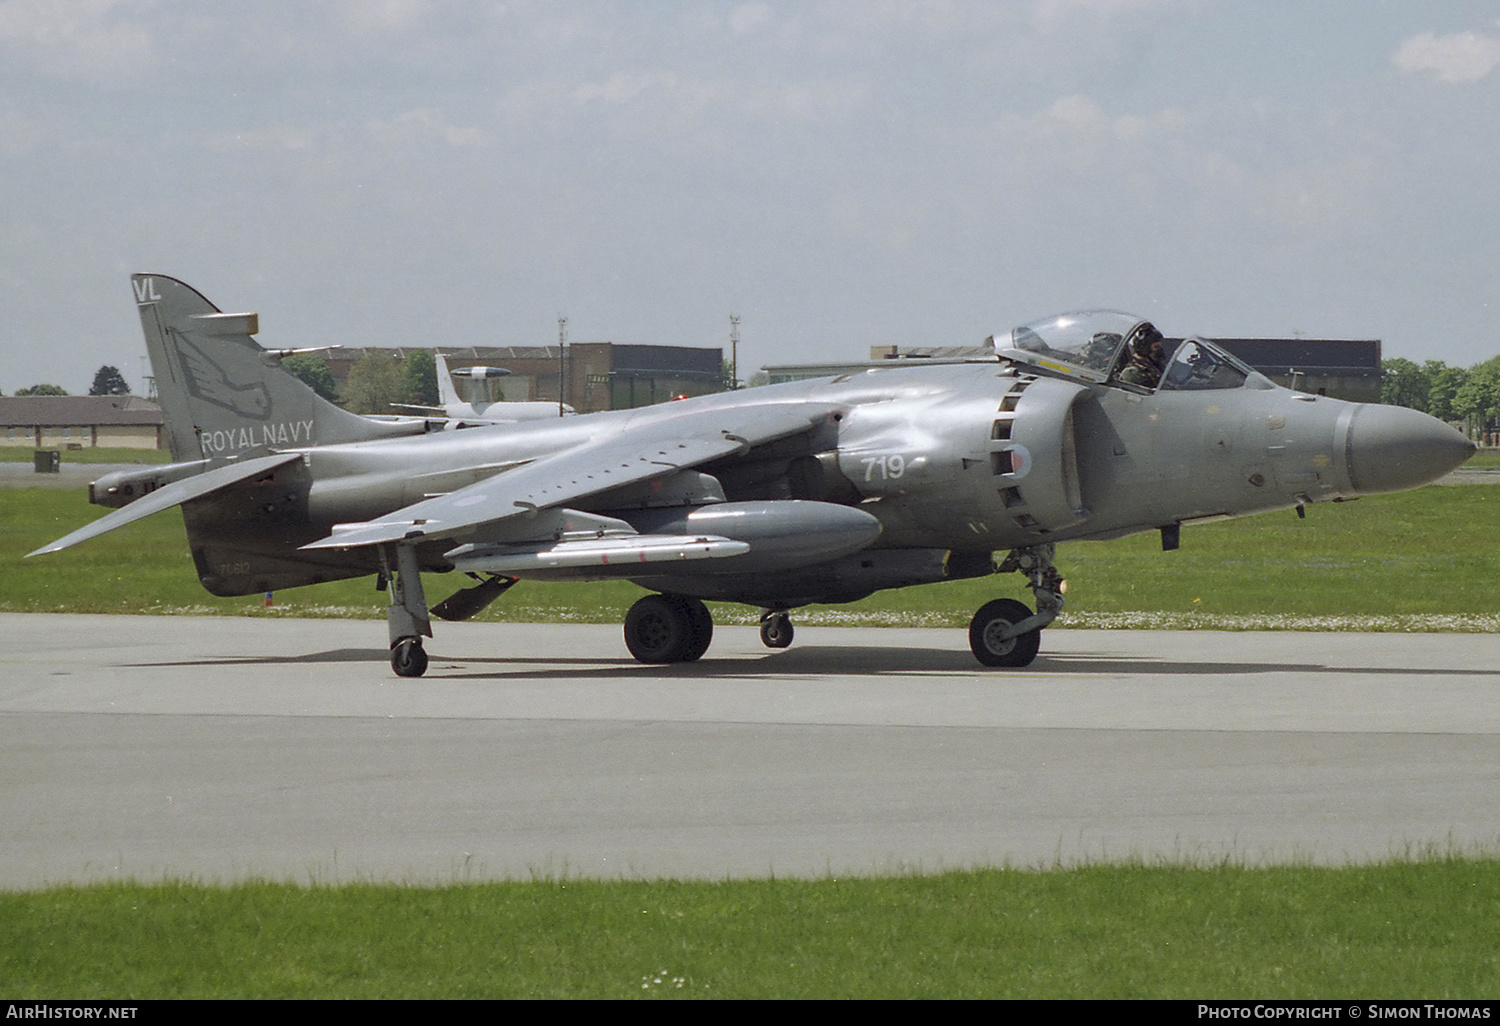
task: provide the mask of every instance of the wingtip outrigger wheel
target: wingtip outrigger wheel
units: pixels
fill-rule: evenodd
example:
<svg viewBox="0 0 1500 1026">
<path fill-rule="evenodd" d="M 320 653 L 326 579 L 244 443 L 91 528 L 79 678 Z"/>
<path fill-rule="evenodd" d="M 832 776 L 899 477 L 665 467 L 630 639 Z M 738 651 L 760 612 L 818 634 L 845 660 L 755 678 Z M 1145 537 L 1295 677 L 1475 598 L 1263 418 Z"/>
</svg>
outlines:
<svg viewBox="0 0 1500 1026">
<path fill-rule="evenodd" d="M 393 671 L 400 677 L 421 677 L 428 667 L 428 659 L 420 638 L 409 637 L 401 639 L 391 648 L 391 663 Z"/>
<path fill-rule="evenodd" d="M 415 545 L 404 544 L 394 546 L 396 567 L 392 573 L 386 550 L 381 549 L 382 575 L 389 583 L 388 623 L 391 653 L 391 665 L 394 672 L 400 677 L 421 677 L 427 669 L 428 659 L 422 645 L 422 637 L 432 637 L 432 632 L 420 574 L 420 567 Z"/>
</svg>

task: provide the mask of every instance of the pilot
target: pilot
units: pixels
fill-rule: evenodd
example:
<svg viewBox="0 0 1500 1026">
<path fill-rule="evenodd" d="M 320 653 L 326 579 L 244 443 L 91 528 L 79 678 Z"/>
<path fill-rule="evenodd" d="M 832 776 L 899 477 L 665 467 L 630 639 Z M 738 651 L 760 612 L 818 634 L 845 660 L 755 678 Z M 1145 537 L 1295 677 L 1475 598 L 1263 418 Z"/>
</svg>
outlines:
<svg viewBox="0 0 1500 1026">
<path fill-rule="evenodd" d="M 1129 362 L 1119 374 L 1119 381 L 1153 390 L 1160 381 L 1165 362 L 1162 334 L 1149 322 L 1143 322 L 1132 330 L 1128 344 L 1130 351 Z"/>
</svg>

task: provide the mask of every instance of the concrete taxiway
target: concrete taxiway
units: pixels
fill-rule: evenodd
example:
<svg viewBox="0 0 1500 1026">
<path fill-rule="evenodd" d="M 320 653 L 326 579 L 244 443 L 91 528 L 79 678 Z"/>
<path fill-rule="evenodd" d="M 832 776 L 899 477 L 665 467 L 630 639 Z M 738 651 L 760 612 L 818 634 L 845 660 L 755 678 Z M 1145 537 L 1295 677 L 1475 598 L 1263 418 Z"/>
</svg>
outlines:
<svg viewBox="0 0 1500 1026">
<path fill-rule="evenodd" d="M 961 630 L 803 628 L 788 651 L 763 649 L 753 628 L 719 628 L 708 657 L 694 665 L 643 668 L 626 655 L 618 626 L 441 624 L 425 679 L 395 679 L 386 662 L 384 623 L 364 621 L 0 614 L 0 888 L 117 878 L 457 881 L 489 878 L 822 875 L 1126 859 L 1349 862 L 1431 851 L 1500 852 L 1500 636 L 1048 630 L 1038 662 L 1024 671 L 985 671 L 972 660 Z"/>
</svg>

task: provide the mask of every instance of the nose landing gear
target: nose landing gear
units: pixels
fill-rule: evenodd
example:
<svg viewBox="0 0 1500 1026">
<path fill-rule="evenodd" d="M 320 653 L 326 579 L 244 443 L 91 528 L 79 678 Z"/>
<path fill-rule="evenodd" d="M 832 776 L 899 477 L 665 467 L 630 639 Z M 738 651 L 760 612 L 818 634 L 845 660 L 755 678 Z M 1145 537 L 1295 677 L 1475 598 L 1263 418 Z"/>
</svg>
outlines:
<svg viewBox="0 0 1500 1026">
<path fill-rule="evenodd" d="M 1048 544 L 1013 549 L 997 567 L 996 572 L 1018 571 L 1025 574 L 1037 603 L 1037 612 L 1033 614 L 1024 604 L 1012 599 L 999 599 L 986 604 L 973 617 L 969 630 L 971 650 L 982 665 L 998 667 L 1025 667 L 1033 661 L 1039 650 L 1041 629 L 1054 621 L 1063 609 L 1065 584 L 1054 565 L 1055 546 Z"/>
<path fill-rule="evenodd" d="M 783 610 L 764 609 L 761 614 L 760 633 L 761 640 L 766 647 L 774 649 L 784 649 L 791 645 L 795 632 L 788 612 Z"/>
</svg>

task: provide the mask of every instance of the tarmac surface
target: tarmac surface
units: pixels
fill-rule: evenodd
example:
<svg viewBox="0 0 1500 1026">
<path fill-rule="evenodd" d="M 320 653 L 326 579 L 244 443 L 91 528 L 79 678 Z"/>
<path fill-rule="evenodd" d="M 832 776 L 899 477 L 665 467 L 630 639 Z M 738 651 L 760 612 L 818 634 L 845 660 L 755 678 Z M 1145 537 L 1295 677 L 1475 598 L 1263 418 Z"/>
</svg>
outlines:
<svg viewBox="0 0 1500 1026">
<path fill-rule="evenodd" d="M 1493 635 L 1050 630 L 1035 665 L 1023 671 L 986 671 L 971 659 L 962 630 L 801 628 L 792 649 L 767 651 L 753 628 L 723 627 L 699 664 L 644 668 L 627 657 L 618 626 L 438 624 L 427 677 L 399 680 L 388 668 L 384 623 L 371 621 L 1 614 L 0 627 L 0 888 L 113 879 L 457 882 L 480 879 L 819 876 L 1126 860 L 1345 863 L 1438 852 L 1500 853 L 1500 639 Z"/>
</svg>

